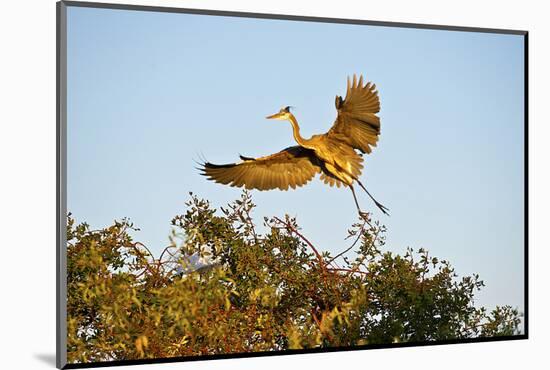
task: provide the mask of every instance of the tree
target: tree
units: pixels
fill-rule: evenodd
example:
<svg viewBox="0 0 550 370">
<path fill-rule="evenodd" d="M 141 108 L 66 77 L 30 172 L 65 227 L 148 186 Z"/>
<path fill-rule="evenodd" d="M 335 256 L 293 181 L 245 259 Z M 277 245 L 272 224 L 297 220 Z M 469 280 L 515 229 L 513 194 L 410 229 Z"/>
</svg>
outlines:
<svg viewBox="0 0 550 370">
<path fill-rule="evenodd" d="M 474 294 L 484 286 L 478 275 L 459 278 L 448 261 L 436 259 L 423 249 L 416 251 L 410 249 L 402 256 L 383 251 L 386 228 L 368 218 L 361 219 L 348 230 L 351 246 L 338 255 L 320 251 L 303 235 L 294 218 L 265 218 L 266 233 L 259 235 L 250 215 L 255 205 L 247 192 L 219 213 L 206 201 L 192 195 L 185 213 L 174 218 L 171 243 L 157 259 L 144 244 L 134 241 L 129 233 L 136 228 L 127 220 L 121 220 L 104 229 L 92 231 L 86 223 L 76 224 L 69 214 L 67 232 L 67 274 L 68 362 L 90 362 L 133 359 L 363 345 L 398 342 L 418 342 L 520 334 L 521 314 L 510 306 L 498 307 L 491 311 L 473 306 Z M 199 269 L 191 263 L 190 256 L 209 257 L 213 263 Z M 354 250 L 354 258 L 345 257 Z"/>
</svg>

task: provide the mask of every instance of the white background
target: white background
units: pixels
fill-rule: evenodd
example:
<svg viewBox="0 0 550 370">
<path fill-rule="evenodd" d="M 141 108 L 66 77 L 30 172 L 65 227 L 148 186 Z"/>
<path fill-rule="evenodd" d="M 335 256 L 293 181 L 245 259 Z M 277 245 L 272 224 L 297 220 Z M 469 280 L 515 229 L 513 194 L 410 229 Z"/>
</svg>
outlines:
<svg viewBox="0 0 550 370">
<path fill-rule="evenodd" d="M 0 90 L 2 95 L 0 101 L 0 246 L 2 250 L 0 316 L 1 368 L 54 368 L 55 358 L 55 34 L 55 0 L 14 0 L 3 2 L 0 18 Z M 548 237 L 545 230 L 550 188 L 547 141 L 550 124 L 549 113 L 549 23 L 543 1 L 470 1 L 411 0 L 373 2 L 344 0 L 324 2 L 319 1 L 275 0 L 131 1 L 125 3 L 211 9 L 451 25 L 497 28 L 525 29 L 530 31 L 529 42 L 530 185 L 530 256 L 530 340 L 521 341 L 362 351 L 154 365 L 142 366 L 138 368 L 231 369 L 237 367 L 242 369 L 299 367 L 320 369 L 347 368 L 383 368 L 430 369 L 499 368 L 504 369 L 545 368 L 549 362 L 543 352 L 547 347 L 549 335 L 547 262 L 550 262 Z"/>
</svg>

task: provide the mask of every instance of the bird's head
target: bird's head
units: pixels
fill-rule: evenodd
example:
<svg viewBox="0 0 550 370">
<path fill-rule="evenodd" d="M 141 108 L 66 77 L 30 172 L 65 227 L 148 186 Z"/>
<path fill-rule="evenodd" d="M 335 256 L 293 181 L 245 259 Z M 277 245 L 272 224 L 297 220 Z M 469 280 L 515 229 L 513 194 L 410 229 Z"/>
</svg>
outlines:
<svg viewBox="0 0 550 370">
<path fill-rule="evenodd" d="M 290 112 L 291 106 L 287 106 L 285 107 L 280 109 L 280 111 L 272 115 L 267 116 L 266 118 L 269 119 L 284 120 L 288 120 L 292 113 Z"/>
</svg>

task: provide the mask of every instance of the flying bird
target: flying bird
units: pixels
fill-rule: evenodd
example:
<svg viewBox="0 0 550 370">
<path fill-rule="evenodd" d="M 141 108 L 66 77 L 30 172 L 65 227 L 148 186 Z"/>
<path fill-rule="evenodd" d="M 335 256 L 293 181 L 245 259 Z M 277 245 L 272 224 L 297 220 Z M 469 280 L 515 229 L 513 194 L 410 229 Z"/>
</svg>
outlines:
<svg viewBox="0 0 550 370">
<path fill-rule="evenodd" d="M 366 213 L 361 210 L 354 189 L 354 183 L 358 184 L 385 215 L 390 210 L 378 202 L 368 191 L 359 179 L 363 165 L 363 153 L 369 153 L 376 146 L 380 133 L 380 118 L 376 115 L 381 109 L 376 85 L 369 82 L 364 85 L 362 75 L 358 80 L 354 74 L 352 82 L 348 76 L 346 97 L 336 96 L 335 102 L 337 113 L 337 117 L 333 125 L 327 133 L 313 136 L 308 139 L 301 137 L 298 123 L 289 106 L 283 108 L 278 112 L 265 118 L 269 119 L 289 121 L 292 126 L 294 139 L 298 145 L 289 147 L 275 154 L 257 158 L 240 156 L 241 162 L 220 165 L 207 162 L 200 164 L 201 174 L 218 183 L 236 187 L 244 187 L 248 189 L 268 190 L 277 189 L 286 191 L 290 188 L 294 189 L 308 183 L 316 174 L 320 174 L 320 179 L 330 186 L 347 187 L 351 190 L 359 214 L 364 217 Z"/>
</svg>

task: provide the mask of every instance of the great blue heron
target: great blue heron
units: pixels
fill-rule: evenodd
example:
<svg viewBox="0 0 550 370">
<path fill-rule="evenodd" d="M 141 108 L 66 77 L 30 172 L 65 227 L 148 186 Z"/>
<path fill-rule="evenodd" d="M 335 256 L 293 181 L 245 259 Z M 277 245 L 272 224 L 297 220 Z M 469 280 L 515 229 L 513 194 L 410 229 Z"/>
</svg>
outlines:
<svg viewBox="0 0 550 370">
<path fill-rule="evenodd" d="M 201 174 L 218 183 L 225 184 L 235 187 L 244 187 L 248 189 L 269 190 L 277 188 L 281 190 L 303 186 L 320 172 L 320 179 L 330 186 L 346 186 L 350 188 L 359 214 L 365 216 L 359 206 L 353 185 L 355 180 L 383 213 L 387 214 L 388 209 L 377 201 L 368 191 L 359 179 L 363 166 L 362 153 L 371 153 L 371 147 L 376 146 L 380 132 L 380 119 L 376 114 L 381 109 L 376 86 L 369 82 L 363 86 L 363 76 L 358 81 L 354 74 L 352 82 L 348 76 L 346 97 L 336 96 L 335 103 L 338 114 L 333 126 L 326 134 L 314 135 L 309 139 L 301 137 L 298 122 L 287 106 L 278 112 L 265 118 L 269 119 L 287 120 L 292 124 L 294 138 L 298 145 L 287 148 L 275 154 L 258 158 L 240 156 L 241 162 L 237 163 L 218 165 L 206 162 L 200 165 Z"/>
</svg>

